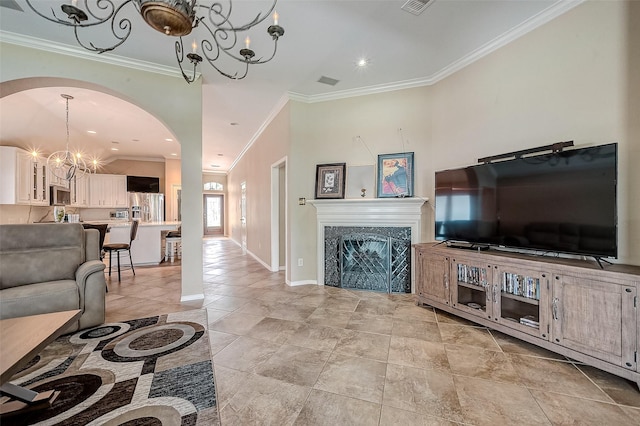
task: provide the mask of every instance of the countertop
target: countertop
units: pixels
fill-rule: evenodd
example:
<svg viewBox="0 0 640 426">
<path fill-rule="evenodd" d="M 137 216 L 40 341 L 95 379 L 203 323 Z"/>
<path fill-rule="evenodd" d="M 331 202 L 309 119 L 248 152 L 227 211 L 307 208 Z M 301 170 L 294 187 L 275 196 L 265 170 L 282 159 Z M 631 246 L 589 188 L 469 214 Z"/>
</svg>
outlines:
<svg viewBox="0 0 640 426">
<path fill-rule="evenodd" d="M 108 224 L 110 228 L 129 227 L 132 222 L 125 220 L 93 220 L 91 221 L 85 221 L 80 223 L 95 224 Z M 155 222 L 140 222 L 138 227 L 177 227 L 181 225 L 181 221 L 159 221 Z"/>
</svg>

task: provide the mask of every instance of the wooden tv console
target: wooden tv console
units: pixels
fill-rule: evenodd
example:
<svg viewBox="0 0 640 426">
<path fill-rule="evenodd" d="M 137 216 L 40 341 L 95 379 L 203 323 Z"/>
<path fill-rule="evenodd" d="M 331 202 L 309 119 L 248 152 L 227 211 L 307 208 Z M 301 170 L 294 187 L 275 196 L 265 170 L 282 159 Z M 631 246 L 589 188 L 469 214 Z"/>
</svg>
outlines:
<svg viewBox="0 0 640 426">
<path fill-rule="evenodd" d="M 415 278 L 418 303 L 429 305 L 635 382 L 640 386 L 640 372 L 638 356 L 640 337 L 639 295 L 640 291 L 640 267 L 625 265 L 609 265 L 602 269 L 594 262 L 554 257 L 533 256 L 495 250 L 477 251 L 452 248 L 436 243 L 415 244 Z"/>
</svg>

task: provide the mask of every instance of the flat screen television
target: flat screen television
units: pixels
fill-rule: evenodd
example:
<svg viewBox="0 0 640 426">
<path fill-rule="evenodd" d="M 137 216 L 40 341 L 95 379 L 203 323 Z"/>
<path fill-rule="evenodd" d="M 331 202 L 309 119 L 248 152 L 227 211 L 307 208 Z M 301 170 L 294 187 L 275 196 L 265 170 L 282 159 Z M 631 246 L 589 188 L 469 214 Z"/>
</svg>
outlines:
<svg viewBox="0 0 640 426">
<path fill-rule="evenodd" d="M 158 177 L 135 176 L 127 176 L 127 192 L 160 193 L 160 185 Z"/>
<path fill-rule="evenodd" d="M 469 243 L 473 245 L 497 246 L 603 257 L 617 257 L 617 205 L 616 190 L 617 168 L 617 143 L 563 151 L 435 172 L 435 239 Z"/>
</svg>

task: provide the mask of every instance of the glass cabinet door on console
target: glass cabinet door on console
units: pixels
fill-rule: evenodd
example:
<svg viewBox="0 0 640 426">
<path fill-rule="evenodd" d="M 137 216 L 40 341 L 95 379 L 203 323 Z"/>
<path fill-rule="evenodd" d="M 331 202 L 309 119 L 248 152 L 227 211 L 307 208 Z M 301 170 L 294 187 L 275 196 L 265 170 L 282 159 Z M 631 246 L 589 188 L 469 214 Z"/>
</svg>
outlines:
<svg viewBox="0 0 640 426">
<path fill-rule="evenodd" d="M 450 273 L 452 284 L 451 290 L 452 294 L 452 306 L 469 313 L 486 318 L 492 318 L 492 269 L 491 265 L 484 264 L 461 258 L 451 258 L 451 271 Z"/>
<path fill-rule="evenodd" d="M 449 257 L 426 252 L 418 248 L 416 251 L 417 268 L 416 269 L 416 292 L 420 298 L 426 297 L 430 299 L 444 304 L 449 305 L 450 296 L 449 283 Z"/>
<path fill-rule="evenodd" d="M 549 340 L 548 303 L 549 274 L 519 268 L 515 269 L 497 266 L 495 270 L 495 283 L 493 291 L 493 299 L 495 307 L 494 314 L 494 320 L 503 325 Z"/>
</svg>

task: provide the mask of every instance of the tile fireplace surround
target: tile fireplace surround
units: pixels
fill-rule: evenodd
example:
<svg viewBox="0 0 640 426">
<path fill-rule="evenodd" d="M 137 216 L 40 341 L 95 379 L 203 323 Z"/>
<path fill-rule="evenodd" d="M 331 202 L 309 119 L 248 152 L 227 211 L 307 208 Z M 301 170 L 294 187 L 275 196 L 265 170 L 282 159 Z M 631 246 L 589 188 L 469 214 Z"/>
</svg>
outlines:
<svg viewBox="0 0 640 426">
<path fill-rule="evenodd" d="M 387 228 L 409 227 L 411 232 L 411 245 L 420 242 L 422 238 L 422 207 L 428 200 L 424 198 L 413 197 L 409 198 L 386 198 L 319 200 L 308 200 L 307 203 L 313 205 L 317 212 L 317 272 L 319 284 L 325 284 L 325 227 L 366 227 Z M 412 275 L 412 292 L 414 292 L 414 279 Z"/>
</svg>

